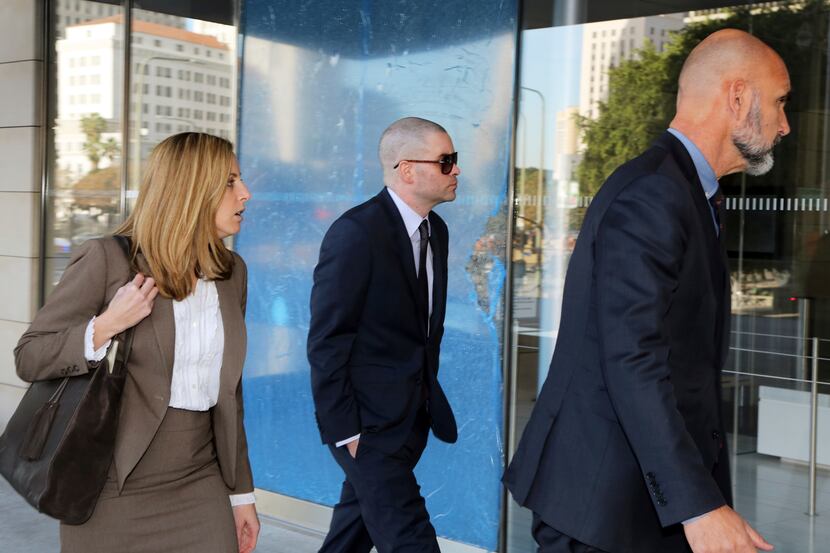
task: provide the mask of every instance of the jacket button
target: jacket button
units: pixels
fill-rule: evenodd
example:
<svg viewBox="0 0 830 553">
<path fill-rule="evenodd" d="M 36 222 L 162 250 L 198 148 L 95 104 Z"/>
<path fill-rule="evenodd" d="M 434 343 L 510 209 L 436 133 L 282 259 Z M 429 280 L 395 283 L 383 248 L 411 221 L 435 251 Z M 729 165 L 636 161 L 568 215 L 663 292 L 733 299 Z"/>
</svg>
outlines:
<svg viewBox="0 0 830 553">
<path fill-rule="evenodd" d="M 722 438 L 718 430 L 712 432 L 712 438 L 719 441 Z"/>
<path fill-rule="evenodd" d="M 661 498 L 660 497 L 657 501 L 657 505 L 662 507 L 667 505 L 667 501 L 665 499 Z"/>
</svg>

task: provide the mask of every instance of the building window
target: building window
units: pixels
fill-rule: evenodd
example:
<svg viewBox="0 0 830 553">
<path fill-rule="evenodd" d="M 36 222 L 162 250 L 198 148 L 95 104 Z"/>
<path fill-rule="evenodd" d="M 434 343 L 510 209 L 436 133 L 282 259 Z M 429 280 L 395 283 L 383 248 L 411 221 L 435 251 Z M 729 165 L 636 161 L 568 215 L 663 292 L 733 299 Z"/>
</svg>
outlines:
<svg viewBox="0 0 830 553">
<path fill-rule="evenodd" d="M 160 48 L 162 45 L 162 41 L 157 39 L 155 39 L 153 43 L 155 47 Z"/>
</svg>

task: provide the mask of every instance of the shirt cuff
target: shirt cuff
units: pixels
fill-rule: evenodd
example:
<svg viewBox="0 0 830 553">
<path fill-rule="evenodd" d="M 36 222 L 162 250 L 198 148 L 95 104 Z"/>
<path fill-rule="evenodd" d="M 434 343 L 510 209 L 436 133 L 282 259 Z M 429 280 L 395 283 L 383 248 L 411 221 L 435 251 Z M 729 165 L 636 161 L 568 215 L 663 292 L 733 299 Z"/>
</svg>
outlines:
<svg viewBox="0 0 830 553">
<path fill-rule="evenodd" d="M 695 522 L 707 516 L 710 513 L 706 513 L 702 514 L 683 521 L 682 524 L 685 525 Z"/>
<path fill-rule="evenodd" d="M 351 437 L 344 440 L 338 441 L 335 445 L 336 447 L 340 447 L 347 444 L 357 440 L 360 438 L 361 434 L 357 434 L 357 435 Z"/>
<path fill-rule="evenodd" d="M 255 495 L 252 491 L 251 493 L 247 493 L 230 495 L 229 497 L 232 507 L 251 504 L 255 504 Z"/>
<path fill-rule="evenodd" d="M 84 348 L 85 352 L 85 357 L 87 361 L 98 362 L 102 360 L 106 355 L 108 349 L 111 344 L 111 340 L 109 340 L 97 350 L 94 349 L 94 322 L 96 317 L 93 317 L 89 322 L 86 328 L 84 340 L 85 344 Z"/>
</svg>

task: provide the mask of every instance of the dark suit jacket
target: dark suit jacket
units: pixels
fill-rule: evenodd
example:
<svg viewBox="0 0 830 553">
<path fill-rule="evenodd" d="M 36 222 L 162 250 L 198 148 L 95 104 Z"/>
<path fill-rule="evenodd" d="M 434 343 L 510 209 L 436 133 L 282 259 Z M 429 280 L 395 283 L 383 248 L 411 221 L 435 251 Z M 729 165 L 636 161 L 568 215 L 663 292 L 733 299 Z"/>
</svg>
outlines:
<svg viewBox="0 0 830 553">
<path fill-rule="evenodd" d="M 690 156 L 680 142 L 667 131 L 647 152 L 620 167 L 604 184 L 589 207 L 567 272 L 560 329 L 548 376 L 504 480 L 517 501 L 540 515 L 548 525 L 582 542 L 612 553 L 637 553 L 686 551 L 680 522 L 730 502 L 729 475 L 720 408 L 720 373 L 728 351 L 730 295 L 725 251 L 718 240 L 709 207 Z"/>
<path fill-rule="evenodd" d="M 114 237 L 86 241 L 75 253 L 59 283 L 20 340 L 15 350 L 17 373 L 23 380 L 32 381 L 86 373 L 92 365 L 86 361 L 84 353 L 84 333 L 90 319 L 103 312 L 115 293 L 129 279 L 129 264 Z M 147 449 L 165 414 L 169 405 L 175 344 L 175 328 L 172 300 L 158 295 L 151 314 L 136 326 L 120 412 L 114 459 L 120 489 Z M 246 347 L 244 316 L 247 290 L 247 272 L 242 258 L 235 254 L 233 275 L 227 280 L 215 281 L 224 325 L 224 349 L 218 403 L 211 411 L 217 456 L 223 478 L 230 494 L 253 492 L 253 485 L 244 427 L 241 379 Z M 149 275 L 149 269 L 140 253 L 137 260 L 141 272 Z"/>
<path fill-rule="evenodd" d="M 454 416 L 437 378 L 446 302 L 447 276 L 448 230 L 443 220 L 432 211 L 429 215 L 431 229 L 430 244 L 433 254 L 433 310 L 430 321 L 430 335 L 426 336 L 418 315 L 417 280 L 412 246 L 401 216 L 385 187 L 378 195 L 346 212 L 331 225 L 322 242 L 310 300 L 311 317 L 307 348 L 317 423 L 324 443 L 332 444 L 361 433 L 361 444 L 372 445 L 390 454 L 400 448 L 410 433 L 418 410 L 426 400 L 435 437 L 453 443 L 457 436 Z"/>
</svg>

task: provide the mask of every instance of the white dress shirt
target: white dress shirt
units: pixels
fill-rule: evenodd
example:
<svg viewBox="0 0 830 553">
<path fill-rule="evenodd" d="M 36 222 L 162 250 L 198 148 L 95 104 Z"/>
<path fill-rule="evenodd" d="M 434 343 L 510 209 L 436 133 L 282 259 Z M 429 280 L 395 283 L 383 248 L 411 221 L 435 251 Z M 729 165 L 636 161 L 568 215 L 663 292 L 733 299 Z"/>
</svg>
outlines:
<svg viewBox="0 0 830 553">
<path fill-rule="evenodd" d="M 193 411 L 206 411 L 216 405 L 219 394 L 220 376 L 224 347 L 224 329 L 216 287 L 213 281 L 199 279 L 192 294 L 181 301 L 173 301 L 175 332 L 175 350 L 169 407 Z M 91 361 L 103 360 L 112 341 L 94 351 L 94 316 L 87 327 L 85 337 L 85 357 Z M 254 494 L 248 493 L 230 495 L 232 506 L 254 503 Z"/>
<path fill-rule="evenodd" d="M 419 271 L 420 243 L 420 233 L 418 229 L 423 221 L 427 221 L 430 237 L 431 233 L 428 217 L 422 217 L 400 198 L 392 189 L 387 187 L 389 193 L 402 217 L 406 230 L 412 244 L 414 264 L 417 278 Z M 430 245 L 428 243 L 426 261 L 428 288 L 429 316 L 431 316 L 433 307 L 433 253 Z"/>
<path fill-rule="evenodd" d="M 422 217 L 400 198 L 391 188 L 387 187 L 387 191 L 395 204 L 402 218 L 412 246 L 415 270 L 417 278 L 419 272 L 420 252 L 420 233 L 418 229 L 423 221 L 427 221 L 429 232 L 429 236 L 431 236 L 431 228 L 427 217 Z M 427 271 L 429 314 L 431 316 L 433 308 L 433 253 L 430 244 L 427 245 L 426 267 Z M 340 447 L 356 440 L 361 436 L 358 434 L 342 441 L 336 442 L 335 446 Z"/>
</svg>

